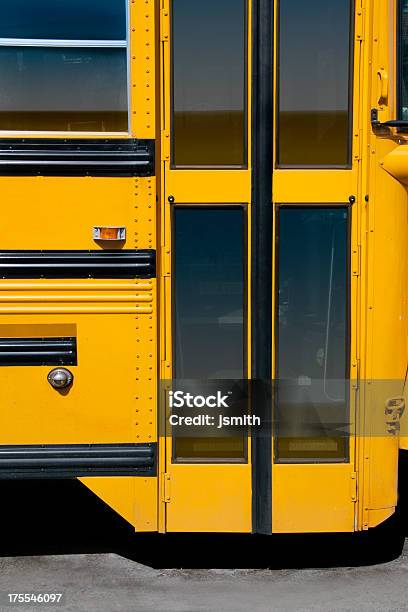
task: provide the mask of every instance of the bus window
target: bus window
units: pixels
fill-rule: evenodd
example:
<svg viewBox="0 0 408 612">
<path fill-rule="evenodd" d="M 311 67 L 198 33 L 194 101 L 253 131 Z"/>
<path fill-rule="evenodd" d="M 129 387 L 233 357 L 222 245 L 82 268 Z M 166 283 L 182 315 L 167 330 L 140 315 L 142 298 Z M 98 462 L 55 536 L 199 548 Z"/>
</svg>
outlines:
<svg viewBox="0 0 408 612">
<path fill-rule="evenodd" d="M 203 2 L 192 2 L 188 0 L 172 0 L 172 11 L 173 44 L 172 53 L 172 81 L 173 85 L 172 106 L 173 140 L 172 167 L 189 166 L 244 166 L 246 162 L 246 43 L 245 0 L 207 0 Z"/>
<path fill-rule="evenodd" d="M 348 374 L 348 330 L 347 326 L 348 314 L 348 209 L 344 207 L 289 207 L 280 207 L 278 215 L 278 291 L 277 336 L 277 385 L 275 415 L 278 437 L 276 447 L 277 460 L 345 460 L 347 456 Z"/>
<path fill-rule="evenodd" d="M 219 385 L 246 378 L 245 355 L 246 351 L 245 330 L 245 267 L 246 256 L 245 241 L 245 210 L 241 207 L 175 207 L 174 212 L 174 244 L 174 369 L 175 379 L 181 382 L 220 381 Z M 217 437 L 216 429 L 211 437 L 205 438 L 177 437 L 175 443 L 175 459 L 243 459 L 246 445 L 243 430 L 236 437 Z"/>
<path fill-rule="evenodd" d="M 0 38 L 27 39 L 55 39 L 78 40 L 125 40 L 127 36 L 126 31 L 126 0 L 0 0 Z"/>
<path fill-rule="evenodd" d="M 408 120 L 408 0 L 400 0 L 399 13 L 399 118 L 403 120 Z"/>
<path fill-rule="evenodd" d="M 81 1 L 77 0 L 56 2 L 41 0 L 35 3 L 28 0 L 13 0 L 13 2 L 2 2 L 0 8 L 0 66 L 2 94 L 0 98 L 0 130 L 25 131 L 118 132 L 128 132 L 127 50 L 126 29 L 126 0 Z"/>
<path fill-rule="evenodd" d="M 350 0 L 313 0 L 309 2 L 302 0 L 281 0 L 279 5 L 278 128 L 277 160 L 278 166 L 321 167 L 349 167 L 351 155 L 351 115 L 350 110 L 351 84 L 351 8 L 353 4 Z"/>
</svg>

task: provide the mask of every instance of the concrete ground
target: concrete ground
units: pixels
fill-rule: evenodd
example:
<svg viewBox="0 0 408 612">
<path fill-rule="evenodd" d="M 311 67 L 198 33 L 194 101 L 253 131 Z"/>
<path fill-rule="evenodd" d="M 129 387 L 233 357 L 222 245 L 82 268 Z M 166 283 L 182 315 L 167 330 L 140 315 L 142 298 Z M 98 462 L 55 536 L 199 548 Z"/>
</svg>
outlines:
<svg viewBox="0 0 408 612">
<path fill-rule="evenodd" d="M 382 565 L 353 568 L 282 570 L 249 569 L 243 570 L 223 570 L 153 569 L 115 554 L 73 555 L 3 558 L 0 563 L 3 598 L 2 610 L 55 609 L 70 611 L 108 612 L 121 611 L 189 612 L 198 611 L 318 611 L 392 611 L 408 609 L 407 587 L 408 583 L 408 545 L 399 560 Z M 58 608 L 43 606 L 4 606 L 4 592 L 56 592 L 63 592 L 64 602 Z"/>
<path fill-rule="evenodd" d="M 387 611 L 408 610 L 408 539 L 401 555 L 397 537 L 386 562 L 378 557 L 376 547 L 367 547 L 367 540 L 350 536 L 237 536 L 179 535 L 175 536 L 147 535 L 134 536 L 128 526 L 77 481 L 49 482 L 31 483 L 2 483 L 0 513 L 0 611 L 46 610 L 104 612 L 168 612 L 229 611 L 233 612 L 276 611 Z M 36 604 L 8 605 L 7 593 L 40 593 L 63 592 L 63 602 L 57 606 Z"/>
</svg>

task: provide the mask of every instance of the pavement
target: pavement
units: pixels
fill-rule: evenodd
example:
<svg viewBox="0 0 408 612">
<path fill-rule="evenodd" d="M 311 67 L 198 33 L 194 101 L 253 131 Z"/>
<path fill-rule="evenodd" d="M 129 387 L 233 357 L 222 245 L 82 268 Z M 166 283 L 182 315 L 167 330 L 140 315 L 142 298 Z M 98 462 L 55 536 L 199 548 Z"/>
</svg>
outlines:
<svg viewBox="0 0 408 612">
<path fill-rule="evenodd" d="M 401 551 L 402 538 L 395 539 L 395 545 L 387 550 L 388 559 L 378 558 L 378 546 L 367 547 L 367 540 L 350 535 L 257 536 L 233 535 L 216 536 L 202 535 L 134 535 L 128 525 L 104 505 L 77 481 L 33 483 L 9 483 L 1 485 L 0 527 L 0 611 L 44 610 L 102 612 L 172 612 L 225 611 L 230 612 L 277 611 L 391 611 L 408 610 L 408 539 Z M 8 604 L 8 593 L 62 593 L 61 604 Z"/>
<path fill-rule="evenodd" d="M 408 544 L 401 557 L 394 561 L 374 566 L 313 569 L 270 570 L 266 569 L 154 569 L 114 553 L 2 558 L 0 562 L 2 600 L 2 610 L 51 610 L 102 612 L 153 611 L 174 612 L 217 611 L 246 612 L 255 610 L 264 611 L 395 611 L 408 609 L 407 589 L 408 583 Z M 62 593 L 63 599 L 59 606 L 26 604 L 22 605 L 6 605 L 6 593 L 40 593 Z"/>
</svg>

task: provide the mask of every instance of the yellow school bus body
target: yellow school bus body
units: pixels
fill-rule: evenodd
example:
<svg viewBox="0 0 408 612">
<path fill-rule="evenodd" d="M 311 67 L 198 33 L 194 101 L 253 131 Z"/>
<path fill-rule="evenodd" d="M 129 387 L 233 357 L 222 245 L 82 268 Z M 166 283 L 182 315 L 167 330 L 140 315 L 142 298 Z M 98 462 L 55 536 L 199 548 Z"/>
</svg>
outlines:
<svg viewBox="0 0 408 612">
<path fill-rule="evenodd" d="M 245 204 L 247 213 L 247 247 L 251 254 L 252 167 L 251 120 L 247 127 L 247 169 L 177 169 L 170 167 L 171 132 L 171 5 L 170 1 L 135 0 L 129 1 L 130 133 L 104 133 L 102 137 L 156 140 L 155 176 L 117 177 L 0 176 L 0 241 L 2 250 L 94 250 L 93 226 L 127 227 L 126 249 L 155 249 L 158 277 L 147 279 L 0 279 L 0 338 L 76 337 L 78 341 L 78 365 L 73 366 L 74 384 L 66 394 L 59 394 L 46 382 L 50 366 L 0 369 L 0 445 L 84 445 L 157 444 L 156 475 L 80 476 L 80 481 L 141 532 L 254 532 L 254 491 L 250 436 L 246 463 L 173 462 L 172 438 L 168 433 L 160 380 L 169 381 L 173 374 L 172 202 L 192 205 Z M 407 218 L 408 148 L 405 135 L 371 129 L 370 110 L 377 107 L 379 122 L 396 118 L 396 3 L 390 0 L 357 0 L 354 9 L 351 168 L 300 169 L 276 167 L 274 154 L 272 211 L 275 217 L 277 205 L 351 203 L 352 215 L 350 243 L 350 411 L 352 425 L 348 461 L 337 463 L 276 463 L 271 452 L 270 533 L 351 532 L 374 528 L 394 513 L 397 502 L 398 449 L 408 449 L 408 432 L 402 418 L 400 437 L 387 432 L 385 412 L 389 381 L 403 384 L 407 365 Z M 251 1 L 247 3 L 247 83 L 252 84 L 252 28 L 255 18 Z M 251 320 L 256 314 L 247 283 L 247 362 L 251 365 Z M 74 139 L 78 134 L 48 132 L 41 137 Z M 271 287 L 275 287 L 276 249 L 273 245 Z M 30 138 L 39 134 L 9 132 L 2 137 Z M 252 91 L 247 87 L 247 114 L 251 117 Z M 275 366 L 275 338 L 272 334 L 272 373 Z M 252 259 L 248 256 L 247 273 L 251 279 Z M 274 19 L 277 32 L 278 5 L 275 1 Z M 80 136 L 93 138 L 101 135 L 83 132 Z M 276 93 L 277 79 L 275 61 L 273 83 Z M 277 296 L 271 296 L 275 314 Z"/>
</svg>

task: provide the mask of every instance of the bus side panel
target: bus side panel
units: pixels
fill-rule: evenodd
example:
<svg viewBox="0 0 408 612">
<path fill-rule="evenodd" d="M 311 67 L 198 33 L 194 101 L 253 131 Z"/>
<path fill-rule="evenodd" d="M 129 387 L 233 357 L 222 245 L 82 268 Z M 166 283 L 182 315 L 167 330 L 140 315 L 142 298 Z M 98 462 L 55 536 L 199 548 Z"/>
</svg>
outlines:
<svg viewBox="0 0 408 612">
<path fill-rule="evenodd" d="M 157 531 L 158 526 L 157 517 L 158 492 L 157 477 L 136 478 L 134 477 L 104 477 L 86 478 L 80 478 L 82 483 L 112 508 L 135 528 L 135 532 L 148 532 Z"/>
<path fill-rule="evenodd" d="M 1 278 L 0 283 L 0 338 L 33 339 L 75 338 L 77 351 L 76 364 L 66 366 L 74 375 L 73 385 L 64 392 L 53 389 L 46 378 L 55 365 L 3 365 L 0 369 L 1 432 L 0 444 L 4 446 L 36 445 L 47 450 L 48 446 L 61 445 L 71 453 L 73 445 L 120 445 L 124 444 L 153 446 L 157 441 L 157 332 L 156 278 L 122 278 L 115 272 L 110 278 Z M 119 251 L 149 249 L 152 253 L 156 245 L 155 178 L 3 177 L 0 181 L 3 205 L 0 211 L 0 233 L 2 249 L 14 251 L 40 250 L 88 251 L 102 252 L 112 248 L 112 243 L 103 244 L 93 239 L 93 226 L 118 226 L 126 228 L 127 236 L 124 244 L 113 245 Z M 109 477 L 84 477 L 81 481 L 140 531 L 155 531 L 157 515 L 157 478 L 150 473 L 157 472 L 157 463 L 148 475 Z"/>
<path fill-rule="evenodd" d="M 365 235 L 367 242 L 367 285 L 365 317 L 367 330 L 366 357 L 362 373 L 362 391 L 365 395 L 365 427 L 362 454 L 364 458 L 365 490 L 362 506 L 363 528 L 375 526 L 392 513 L 397 503 L 398 445 L 398 422 L 394 428 L 388 424 L 394 419 L 386 412 L 391 400 L 402 398 L 407 362 L 407 324 L 406 309 L 408 272 L 407 267 L 407 189 L 391 169 L 390 161 L 401 147 L 402 140 L 395 138 L 393 133 L 373 127 L 369 132 L 368 149 L 371 153 L 368 165 L 369 169 L 367 194 Z M 396 94 L 396 3 L 374 2 L 372 28 L 371 98 L 369 104 L 371 109 L 377 109 L 379 122 L 384 122 L 398 117 Z M 379 78 L 384 74 L 389 76 L 387 96 L 382 94 Z M 408 167 L 408 150 L 405 163 Z"/>
<path fill-rule="evenodd" d="M 351 532 L 354 528 L 354 507 L 352 485 L 349 465 L 336 465 L 333 471 L 333 464 L 311 464 L 299 465 L 282 464 L 274 466 L 273 482 L 274 500 L 273 533 L 342 532 Z M 324 495 L 324 503 L 322 503 L 322 491 Z"/>
</svg>

